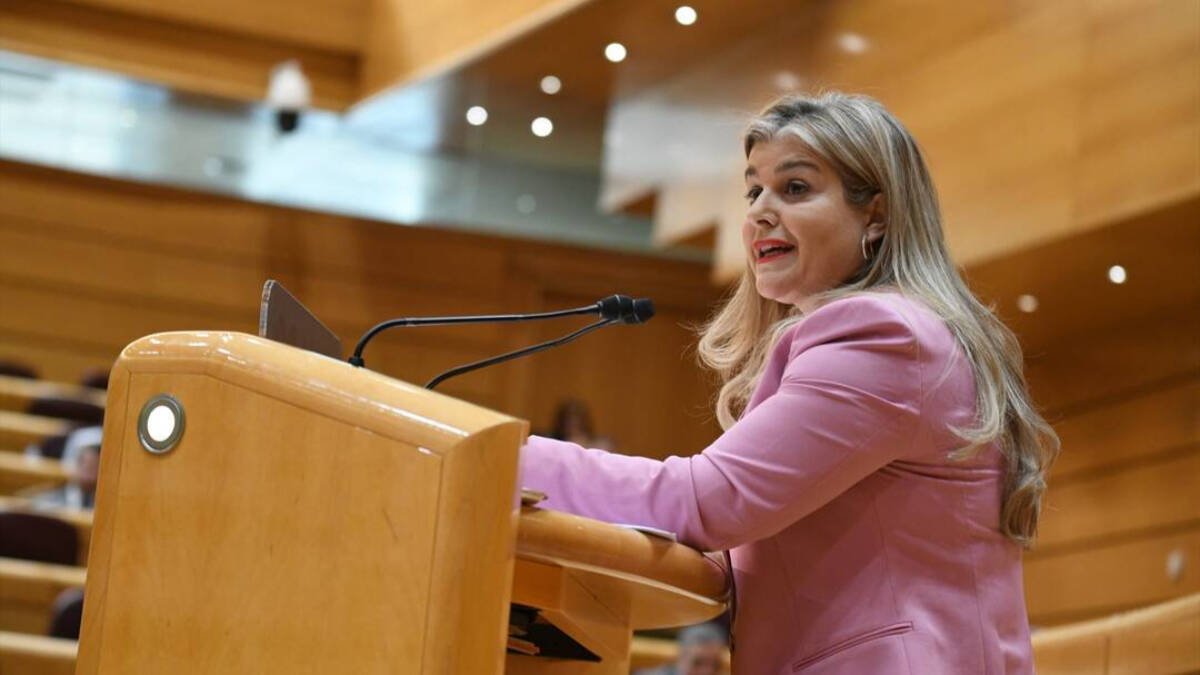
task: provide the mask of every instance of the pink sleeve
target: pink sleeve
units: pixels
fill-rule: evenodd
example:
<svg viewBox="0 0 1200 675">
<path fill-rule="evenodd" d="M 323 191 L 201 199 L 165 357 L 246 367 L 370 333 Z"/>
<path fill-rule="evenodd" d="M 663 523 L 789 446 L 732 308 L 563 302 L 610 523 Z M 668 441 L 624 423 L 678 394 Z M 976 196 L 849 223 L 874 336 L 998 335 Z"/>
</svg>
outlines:
<svg viewBox="0 0 1200 675">
<path fill-rule="evenodd" d="M 548 493 L 547 507 L 611 522 L 645 525 L 676 532 L 681 540 L 703 550 L 722 550 L 770 536 L 822 506 L 876 470 L 909 452 L 919 423 L 922 392 L 918 341 L 907 321 L 882 298 L 857 295 L 820 308 L 782 338 L 778 349 L 790 349 L 778 391 L 755 407 L 699 455 L 658 460 L 626 456 L 539 437 L 531 437 L 522 454 L 521 485 Z"/>
</svg>

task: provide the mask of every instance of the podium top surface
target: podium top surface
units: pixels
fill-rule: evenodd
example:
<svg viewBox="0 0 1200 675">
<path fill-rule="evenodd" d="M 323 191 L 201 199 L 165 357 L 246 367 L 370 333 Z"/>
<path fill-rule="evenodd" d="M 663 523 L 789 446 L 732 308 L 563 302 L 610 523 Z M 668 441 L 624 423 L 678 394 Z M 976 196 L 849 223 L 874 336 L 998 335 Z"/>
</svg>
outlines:
<svg viewBox="0 0 1200 675">
<path fill-rule="evenodd" d="M 405 439 L 434 449 L 504 423 L 524 423 L 515 418 L 363 368 L 357 368 L 343 361 L 245 333 L 216 331 L 158 333 L 135 340 L 122 351 L 121 362 L 131 373 L 145 372 L 205 374 L 255 389 L 278 399 L 312 408 L 318 407 L 368 430 L 386 436 L 401 426 L 421 437 Z"/>
<path fill-rule="evenodd" d="M 723 610 L 727 589 L 727 581 L 721 565 L 688 546 L 631 529 L 567 513 L 524 506 L 518 523 L 516 555 L 518 559 L 549 564 L 594 578 L 611 580 L 631 591 L 630 620 L 634 629 L 669 627 L 697 623 L 714 617 Z"/>
</svg>

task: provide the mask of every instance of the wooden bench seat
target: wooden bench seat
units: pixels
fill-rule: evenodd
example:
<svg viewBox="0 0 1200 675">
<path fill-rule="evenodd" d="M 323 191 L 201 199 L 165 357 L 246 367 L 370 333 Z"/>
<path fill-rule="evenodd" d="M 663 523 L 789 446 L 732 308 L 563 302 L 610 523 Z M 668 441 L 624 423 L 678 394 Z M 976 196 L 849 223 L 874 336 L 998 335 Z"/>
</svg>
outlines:
<svg viewBox="0 0 1200 675">
<path fill-rule="evenodd" d="M 26 412 L 33 402 L 39 399 L 62 399 L 77 400 L 101 407 L 105 405 L 106 391 L 77 385 L 43 380 L 36 380 L 0 375 L 0 409 L 15 412 Z"/>
<path fill-rule="evenodd" d="M 6 410 L 0 410 L 0 450 L 20 452 L 29 444 L 36 443 L 48 438 L 66 433 L 78 425 L 72 422 L 55 418 L 45 417 Z"/>
<path fill-rule="evenodd" d="M 16 675 L 74 675 L 78 643 L 71 640 L 3 631 L 0 631 L 0 673 Z"/>
<path fill-rule="evenodd" d="M 69 588 L 82 587 L 86 577 L 86 571 L 83 567 L 66 566 L 0 557 L 0 630 L 28 634 L 44 634 L 49 626 L 54 602 L 61 592 Z"/>
<path fill-rule="evenodd" d="M 68 477 L 62 463 L 57 460 L 25 456 L 19 453 L 7 452 L 0 452 L 0 495 L 11 495 L 21 490 L 43 486 L 49 488 L 65 483 Z"/>
<path fill-rule="evenodd" d="M 1039 675 L 1158 675 L 1200 671 L 1200 594 L 1193 594 L 1176 600 L 1095 620 L 1037 631 L 1033 637 L 1035 660 Z"/>
<path fill-rule="evenodd" d="M 7 495 L 0 495 L 0 512 L 11 511 L 25 512 L 51 516 L 69 523 L 74 526 L 78 534 L 80 555 L 79 564 L 85 566 L 92 529 L 93 515 L 92 510 L 60 506 L 46 507 L 35 505 L 28 499 Z"/>
</svg>

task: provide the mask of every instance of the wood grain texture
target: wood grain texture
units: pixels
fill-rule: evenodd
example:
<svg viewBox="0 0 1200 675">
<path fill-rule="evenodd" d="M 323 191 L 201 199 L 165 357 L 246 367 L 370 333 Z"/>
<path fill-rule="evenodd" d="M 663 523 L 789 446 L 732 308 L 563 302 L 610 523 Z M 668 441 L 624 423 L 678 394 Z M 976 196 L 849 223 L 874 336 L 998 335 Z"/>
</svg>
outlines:
<svg viewBox="0 0 1200 675">
<path fill-rule="evenodd" d="M 518 420 L 327 358 L 247 335 L 210 331 L 151 335 L 126 347 L 110 381 L 109 409 L 126 412 L 107 415 L 79 667 L 81 674 L 164 669 L 252 669 L 256 672 L 293 672 L 297 667 L 352 668 L 355 672 L 500 673 L 510 596 L 545 610 L 543 614 L 606 658 L 601 666 L 577 672 L 615 673 L 626 667 L 631 628 L 705 619 L 723 610 L 724 577 L 708 559 L 686 547 L 594 521 L 530 509 L 518 518 L 515 481 L 518 448 L 528 429 Z M 145 452 L 133 432 L 142 401 L 166 391 L 183 404 L 187 422 L 179 446 L 162 456 Z M 514 666 L 516 672 L 560 672 L 540 662 Z M 232 632 L 248 638 L 235 647 L 225 637 Z M 525 561 L 514 579 L 514 555 Z"/>
<path fill-rule="evenodd" d="M 1031 622 L 1037 625 L 1055 625 L 1142 607 L 1200 591 L 1200 521 L 1179 531 L 1110 544 L 1105 543 L 1055 555 L 1033 554 L 1027 557 L 1024 568 L 1027 603 Z M 1180 566 L 1179 576 L 1174 578 L 1169 573 L 1169 561 L 1178 558 Z"/>
<path fill-rule="evenodd" d="M 0 452 L 0 495 L 9 495 L 26 490 L 39 490 L 45 488 L 53 488 L 66 482 L 67 475 L 60 461 L 56 460 L 24 456 L 20 453 L 8 452 Z"/>
<path fill-rule="evenodd" d="M 86 574 L 83 568 L 6 558 L 0 558 L 0 630 L 37 635 L 45 634 L 52 617 L 52 605 L 60 593 L 67 589 L 84 586 Z"/>
<path fill-rule="evenodd" d="M 1184 450 L 1119 471 L 1107 472 L 1051 488 L 1045 501 L 1038 546 L 1044 550 L 1087 542 L 1097 543 L 1118 535 L 1128 536 L 1167 526 L 1177 526 L 1200 521 L 1200 446 L 1193 446 Z"/>
<path fill-rule="evenodd" d="M 22 675 L 75 675 L 76 641 L 0 631 L 0 673 L 18 673 Z"/>
<path fill-rule="evenodd" d="M 590 663 L 545 659 L 519 655 L 506 655 L 505 671 L 512 673 L 574 673 L 593 675 L 616 675 L 628 672 L 628 648 L 631 635 L 628 614 L 628 594 L 597 593 L 585 585 L 573 571 L 552 565 L 547 565 L 522 559 L 517 563 L 520 574 L 515 580 L 513 601 L 538 608 L 540 615 L 597 656 L 601 661 Z M 522 578 L 537 579 L 536 594 L 523 594 Z"/>
<path fill-rule="evenodd" d="M 631 600 L 628 610 L 633 627 L 638 629 L 700 622 L 719 613 L 723 606 L 718 600 L 727 593 L 726 580 L 720 568 L 689 547 L 646 534 L 565 513 L 527 508 L 522 513 L 518 528 L 518 557 L 524 560 L 570 568 L 585 585 L 593 583 L 587 574 L 598 574 L 645 586 L 646 601 Z"/>
<path fill-rule="evenodd" d="M 1033 648 L 1038 671 L 1044 675 L 1165 675 L 1194 672 L 1200 668 L 1200 631 L 1200 595 L 1194 594 L 1171 601 L 1126 613 L 1039 631 L 1033 635 Z"/>
<path fill-rule="evenodd" d="M 1063 441 L 1063 452 L 1052 472 L 1044 501 L 1038 544 L 1025 557 L 1026 600 L 1032 621 L 1049 625 L 1085 620 L 1164 601 L 1200 590 L 1194 569 L 1200 550 L 1196 533 L 1200 527 L 1200 347 L 1196 339 L 1200 326 L 1184 305 L 1148 303 L 1144 313 L 1118 313 L 1107 323 L 1045 343 L 1027 367 L 1035 399 L 1045 407 Z M 1167 577 L 1170 555 L 1183 565 L 1179 579 Z"/>
<path fill-rule="evenodd" d="M 1200 305 L 1200 276 L 1188 272 L 1200 267 L 1200 192 L 1193 196 L 1139 214 L 1119 218 L 1110 223 L 1085 232 L 968 266 L 964 271 L 972 290 L 991 306 L 1019 337 L 1026 354 L 1036 358 L 1046 355 L 1046 350 L 1094 341 L 1116 327 L 1160 316 L 1187 316 L 1190 308 Z M 1120 286 L 1110 282 L 1105 272 L 1115 263 L 1125 268 L 1131 281 Z M 1037 311 L 1030 313 L 1019 310 L 1019 297 L 1028 293 L 1037 299 Z"/>
<path fill-rule="evenodd" d="M 1197 595 L 1193 595 L 1142 612 L 1118 622 L 1111 639 L 1109 650 L 1109 674 L 1114 675 L 1145 675 L 1151 673 L 1183 673 L 1200 671 L 1200 618 Z"/>
<path fill-rule="evenodd" d="M 36 380 L 0 375 L 0 409 L 15 412 L 24 412 L 36 399 L 47 398 L 77 400 L 93 405 L 103 407 L 105 403 L 105 391 L 66 383 L 43 380 Z"/>
<path fill-rule="evenodd" d="M 1082 473 L 1106 469 L 1145 460 L 1152 455 L 1191 444 L 1200 444 L 1200 378 L 1189 380 L 1127 399 L 1115 401 L 1060 420 L 1054 426 L 1063 444 L 1063 452 L 1053 468 L 1052 481 L 1056 486 Z"/>
<path fill-rule="evenodd" d="M 363 47 L 363 95 L 369 96 L 392 86 L 401 85 L 446 72 L 490 51 L 581 3 L 581 0 L 516 0 L 504 3 L 491 3 L 484 0 L 450 0 L 434 3 L 415 3 L 402 0 L 372 0 Z"/>
<path fill-rule="evenodd" d="M 1200 21 L 1200 6 L 1192 2 L 1023 3 L 926 1 L 906 4 L 901 12 L 893 0 L 826 4 L 799 10 L 669 82 L 617 104 L 616 120 L 623 106 L 656 106 L 662 117 L 680 110 L 725 121 L 731 108 L 752 112 L 787 88 L 758 73 L 791 72 L 804 91 L 832 89 L 866 92 L 884 102 L 914 133 L 931 168 L 940 196 L 949 244 L 959 264 L 969 265 L 1078 233 L 1200 193 Z M 738 229 L 743 218 L 722 208 L 725 188 L 713 163 L 656 163 L 658 171 L 636 171 L 646 163 L 614 157 L 605 163 L 637 175 L 610 177 L 632 195 L 640 192 L 626 183 L 656 188 L 704 180 L 713 188 L 701 207 L 690 201 L 680 212 L 697 224 L 719 221 L 722 228 Z M 631 115 L 633 129 L 617 125 L 611 131 L 631 140 L 612 152 L 642 156 L 662 146 L 645 142 L 664 131 Z M 727 157 L 727 176 L 736 177 L 741 158 L 737 144 L 697 136 L 668 139 L 705 148 L 704 156 Z M 737 237 L 718 238 L 717 277 L 729 281 L 741 273 L 745 256 Z M 846 32 L 862 36 L 868 48 L 860 54 L 847 54 L 838 41 Z M 655 218 L 686 232 L 675 217 Z M 733 142 L 739 132 L 730 119 L 728 124 Z"/>
<path fill-rule="evenodd" d="M 267 278 L 279 279 L 349 344 L 374 323 L 392 316 L 533 311 L 590 303 L 615 291 L 655 298 L 660 316 L 644 327 L 608 329 L 561 350 L 450 380 L 441 389 L 446 393 L 531 420 L 536 429 L 546 429 L 561 397 L 580 397 L 592 406 L 603 434 L 617 438 L 624 450 L 653 454 L 668 449 L 688 454 L 705 446 L 718 432 L 706 411 L 713 386 L 685 352 L 695 341 L 685 326 L 702 320 L 718 297 L 702 264 L 477 235 L 448 229 L 406 227 L 260 205 L 184 191 L 119 182 L 0 162 L 0 303 L 13 310 L 0 313 L 0 354 L 38 364 L 47 378 L 73 382 L 85 368 L 111 363 L 124 345 L 148 333 L 203 327 L 254 331 L 260 285 Z M 419 384 L 444 369 L 570 331 L 570 321 L 532 326 L 429 327 L 384 333 L 365 352 L 368 366 Z M 673 401 L 653 418 L 631 415 L 621 401 L 626 392 L 651 390 L 659 400 Z M 577 381 L 564 380 L 544 359 L 584 358 L 587 374 Z M 633 352 L 637 368 L 615 369 L 604 359 Z"/>
<path fill-rule="evenodd" d="M 1097 620 L 1035 631 L 1032 637 L 1035 662 L 1038 672 L 1053 675 L 1102 675 L 1107 671 L 1109 642 L 1108 630 L 1112 620 L 1110 616 Z"/>
<path fill-rule="evenodd" d="M 720 601 L 726 591 L 726 579 L 716 565 L 697 565 L 697 553 L 685 546 L 631 530 L 568 514 L 526 507 L 521 513 L 517 526 L 516 556 L 529 563 L 517 563 L 514 586 L 522 601 L 535 606 L 542 594 L 538 587 L 556 578 L 556 573 L 540 574 L 548 567 L 573 570 L 584 585 L 598 588 L 605 585 L 601 578 L 608 577 L 637 590 L 628 600 L 628 619 L 634 628 L 695 623 L 711 617 L 723 607 Z M 91 538 L 93 515 L 91 511 L 64 507 L 46 508 L 33 506 L 29 501 L 18 497 L 0 496 L 0 511 L 36 512 L 53 516 L 73 525 L 79 534 L 82 548 L 86 549 Z"/>
<path fill-rule="evenodd" d="M 85 673 L 138 672 L 180 668 L 293 672 L 298 668 L 339 669 L 352 662 L 354 672 L 498 672 L 508 603 L 515 524 L 514 488 L 517 452 L 526 427 L 520 421 L 309 353 L 244 335 L 193 333 L 155 336 L 129 346 L 114 372 L 109 407 L 127 412 L 107 417 L 90 574 L 79 668 Z M 162 457 L 145 452 L 133 432 L 141 402 L 165 390 L 182 402 L 187 422 L 180 446 Z M 231 632 L 247 637 L 235 646 L 225 638 Z"/>
<path fill-rule="evenodd" d="M 314 37 L 291 30 L 252 29 L 248 34 L 227 25 L 246 21 L 261 5 L 268 13 L 285 7 L 287 3 L 223 3 L 251 8 L 229 16 L 229 21 L 178 20 L 191 13 L 191 18 L 212 17 L 211 4 L 172 2 L 161 11 L 177 15 L 167 20 L 153 12 L 135 13 L 106 9 L 102 0 L 86 5 L 53 0 L 7 0 L 0 8 L 0 46 L 10 50 L 119 72 L 130 77 L 189 92 L 256 103 L 264 99 L 271 68 L 288 59 L 298 59 L 311 83 L 314 105 L 340 111 L 358 99 L 358 53 L 282 39 L 281 34 L 302 40 Z M 291 11 L 293 26 L 305 16 L 304 12 Z M 165 3 L 137 3 L 146 8 Z M 326 2 L 332 10 L 340 3 Z"/>
<path fill-rule="evenodd" d="M 1037 353 L 1027 355 L 1026 373 L 1032 395 L 1052 423 L 1069 417 L 1200 377 L 1200 342 L 1194 338 L 1200 334 L 1200 314 L 1189 312 L 1187 306 L 1178 306 L 1147 316 L 1114 317 L 1115 322 L 1087 333 L 1067 336 Z"/>
<path fill-rule="evenodd" d="M 26 445 L 39 442 L 44 439 L 63 434 L 73 427 L 72 423 L 59 419 L 0 409 L 0 451 L 21 451 Z"/>
<path fill-rule="evenodd" d="M 201 4 L 181 0 L 71 0 L 73 4 L 82 5 L 169 22 L 228 31 L 250 37 L 289 42 L 333 51 L 356 52 L 361 49 L 369 0 L 303 0 L 297 3 L 276 0 L 242 3 L 235 0 L 207 0 Z"/>
<path fill-rule="evenodd" d="M 39 364 L 38 370 L 41 377 L 57 381 L 72 381 L 78 379 L 81 373 L 110 369 L 114 357 L 108 349 L 96 349 L 87 345 L 74 342 L 69 339 L 47 341 L 32 336 L 10 335 L 0 331 L 0 352 L 7 358 L 14 358 L 24 363 Z"/>
</svg>

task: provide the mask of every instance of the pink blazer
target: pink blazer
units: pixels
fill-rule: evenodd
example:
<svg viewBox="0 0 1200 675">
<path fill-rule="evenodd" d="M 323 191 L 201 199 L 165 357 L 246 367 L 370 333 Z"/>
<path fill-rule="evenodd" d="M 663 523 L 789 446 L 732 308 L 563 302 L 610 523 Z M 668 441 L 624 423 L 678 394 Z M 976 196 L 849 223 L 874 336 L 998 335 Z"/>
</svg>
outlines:
<svg viewBox="0 0 1200 675">
<path fill-rule="evenodd" d="M 962 445 L 949 430 L 970 425 L 974 412 L 974 379 L 970 365 L 945 323 L 924 306 L 895 292 L 845 297 L 820 308 L 786 331 L 776 346 L 743 418 L 698 455 L 657 460 L 609 453 L 533 436 L 522 452 L 521 484 L 550 495 L 544 506 L 607 521 L 647 525 L 677 533 L 682 541 L 705 551 L 730 550 L 737 591 L 734 672 L 739 675 L 991 674 L 1032 672 L 1031 643 L 1023 597 L 1020 548 L 998 532 L 1004 462 L 994 446 L 965 461 L 950 461 L 948 454 Z"/>
</svg>

